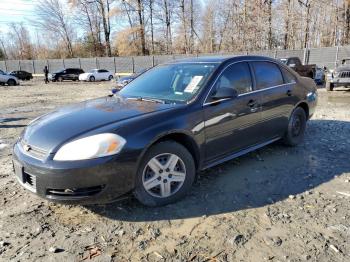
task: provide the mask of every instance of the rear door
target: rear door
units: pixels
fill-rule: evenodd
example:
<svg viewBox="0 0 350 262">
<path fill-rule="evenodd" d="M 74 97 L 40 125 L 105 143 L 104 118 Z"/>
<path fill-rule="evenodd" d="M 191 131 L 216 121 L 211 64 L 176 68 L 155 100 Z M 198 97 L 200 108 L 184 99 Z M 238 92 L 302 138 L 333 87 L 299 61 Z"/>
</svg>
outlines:
<svg viewBox="0 0 350 262">
<path fill-rule="evenodd" d="M 258 61 L 256 62 L 252 62 L 252 65 L 256 83 L 256 89 L 259 91 L 261 102 L 262 123 L 260 132 L 262 141 L 264 141 L 283 136 L 288 124 L 288 119 L 296 101 L 295 91 L 296 79 L 286 68 L 280 68 L 279 64 L 267 61 Z M 282 69 L 285 73 L 281 71 Z"/>
<path fill-rule="evenodd" d="M 255 144 L 259 141 L 259 136 L 256 134 L 260 132 L 257 126 L 261 120 L 260 103 L 258 96 L 253 90 L 253 84 L 251 72 L 249 64 L 245 62 L 239 62 L 226 67 L 218 78 L 207 99 L 203 106 L 205 122 L 206 148 L 206 162 L 214 161 Z M 222 99 L 222 101 L 215 101 L 211 99 L 215 92 L 222 87 L 229 87 L 237 90 L 238 97 L 231 99 Z"/>
</svg>

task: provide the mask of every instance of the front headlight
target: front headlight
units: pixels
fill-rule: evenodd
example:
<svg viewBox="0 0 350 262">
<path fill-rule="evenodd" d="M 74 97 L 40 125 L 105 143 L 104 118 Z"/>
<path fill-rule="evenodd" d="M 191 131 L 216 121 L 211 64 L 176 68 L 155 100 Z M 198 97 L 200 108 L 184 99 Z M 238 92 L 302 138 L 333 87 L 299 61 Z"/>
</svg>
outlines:
<svg viewBox="0 0 350 262">
<path fill-rule="evenodd" d="M 56 161 L 70 161 L 83 160 L 97 158 L 116 154 L 120 152 L 125 144 L 126 140 L 118 135 L 109 133 L 104 133 L 83 138 L 70 142 L 64 145 L 58 150 L 53 159 Z"/>
</svg>

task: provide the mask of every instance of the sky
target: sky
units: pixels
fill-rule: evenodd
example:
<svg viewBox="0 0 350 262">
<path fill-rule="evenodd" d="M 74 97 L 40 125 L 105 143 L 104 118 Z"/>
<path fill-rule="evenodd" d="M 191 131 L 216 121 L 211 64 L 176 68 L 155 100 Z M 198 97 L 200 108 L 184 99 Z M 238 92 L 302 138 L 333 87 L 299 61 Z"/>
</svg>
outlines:
<svg viewBox="0 0 350 262">
<path fill-rule="evenodd" d="M 35 18 L 35 6 L 39 0 L 0 0 L 0 33 L 5 33 L 9 31 L 8 24 L 12 22 L 22 22 L 26 25 L 32 35 L 35 31 L 35 28 L 30 21 Z M 203 6 L 207 0 L 200 0 Z M 60 1 L 66 2 L 66 0 L 62 0 Z"/>
<path fill-rule="evenodd" d="M 30 27 L 31 27 L 29 20 L 34 18 L 34 7 L 37 1 L 38 0 L 0 0 L 0 32 L 6 33 L 8 30 L 8 24 L 12 22 L 22 22 Z"/>
</svg>

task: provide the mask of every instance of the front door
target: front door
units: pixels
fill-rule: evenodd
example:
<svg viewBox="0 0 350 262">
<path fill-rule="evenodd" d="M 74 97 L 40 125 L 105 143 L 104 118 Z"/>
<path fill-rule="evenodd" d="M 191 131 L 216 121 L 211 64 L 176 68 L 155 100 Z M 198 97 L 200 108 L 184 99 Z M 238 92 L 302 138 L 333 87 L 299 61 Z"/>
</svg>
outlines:
<svg viewBox="0 0 350 262">
<path fill-rule="evenodd" d="M 261 120 L 260 103 L 260 99 L 253 90 L 253 83 L 251 75 L 251 71 L 248 63 L 244 62 L 239 62 L 228 66 L 221 74 L 217 80 L 203 107 L 204 111 L 206 143 L 206 161 L 211 162 L 253 145 L 260 141 L 256 133 L 260 132 L 257 127 Z M 239 96 L 232 99 L 226 99 L 215 101 L 211 99 L 217 90 L 223 87 L 235 88 Z"/>
</svg>

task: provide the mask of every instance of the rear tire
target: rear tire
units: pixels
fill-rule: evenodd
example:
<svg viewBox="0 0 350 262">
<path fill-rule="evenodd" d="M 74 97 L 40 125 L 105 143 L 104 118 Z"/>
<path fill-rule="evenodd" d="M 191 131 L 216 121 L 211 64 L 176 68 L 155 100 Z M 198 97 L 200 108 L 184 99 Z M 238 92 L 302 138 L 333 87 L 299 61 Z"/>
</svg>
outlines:
<svg viewBox="0 0 350 262">
<path fill-rule="evenodd" d="M 90 76 L 89 80 L 90 82 L 94 82 L 95 81 L 95 77 L 94 76 Z"/>
<path fill-rule="evenodd" d="M 108 78 L 109 82 L 110 81 L 114 78 L 113 77 L 111 74 Z"/>
<path fill-rule="evenodd" d="M 334 87 L 334 84 L 329 82 L 326 82 L 326 90 L 329 91 L 333 91 Z"/>
<path fill-rule="evenodd" d="M 295 108 L 290 117 L 286 133 L 282 140 L 285 145 L 292 146 L 296 146 L 302 142 L 303 141 L 306 127 L 306 123 L 307 119 L 306 114 L 303 108 L 299 107 Z"/>
<path fill-rule="evenodd" d="M 10 86 L 15 86 L 16 85 L 16 81 L 12 79 L 10 79 L 7 81 L 7 85 Z"/>
<path fill-rule="evenodd" d="M 195 179 L 196 170 L 193 158 L 189 151 L 183 146 L 173 141 L 165 141 L 154 145 L 147 151 L 139 165 L 137 173 L 134 194 L 137 199 L 143 204 L 147 206 L 160 206 L 172 203 L 182 198 L 190 189 Z"/>
</svg>

